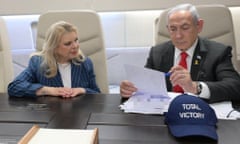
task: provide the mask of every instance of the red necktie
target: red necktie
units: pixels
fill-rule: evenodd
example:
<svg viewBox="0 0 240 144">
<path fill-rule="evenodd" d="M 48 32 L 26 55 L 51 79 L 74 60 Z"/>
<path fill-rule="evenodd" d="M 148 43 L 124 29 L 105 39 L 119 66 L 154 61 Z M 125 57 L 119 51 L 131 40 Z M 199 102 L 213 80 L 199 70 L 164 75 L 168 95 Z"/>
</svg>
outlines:
<svg viewBox="0 0 240 144">
<path fill-rule="evenodd" d="M 186 52 L 183 52 L 179 55 L 181 55 L 181 58 L 179 64 L 180 65 L 185 68 L 187 69 L 187 63 L 186 59 L 188 55 Z M 173 87 L 173 91 L 176 92 L 184 93 L 182 92 L 184 92 L 182 88 L 178 85 L 177 85 Z"/>
</svg>

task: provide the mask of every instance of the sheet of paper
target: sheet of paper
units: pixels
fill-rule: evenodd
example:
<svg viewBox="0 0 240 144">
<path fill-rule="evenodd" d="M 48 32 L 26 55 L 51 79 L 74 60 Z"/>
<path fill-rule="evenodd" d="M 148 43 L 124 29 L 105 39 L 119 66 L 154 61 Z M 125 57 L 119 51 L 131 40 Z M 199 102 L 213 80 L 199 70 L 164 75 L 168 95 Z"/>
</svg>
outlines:
<svg viewBox="0 0 240 144">
<path fill-rule="evenodd" d="M 133 113 L 150 114 L 159 114 L 161 115 L 168 111 L 169 104 L 175 97 L 179 95 L 179 93 L 169 92 L 168 91 L 168 96 L 153 95 L 151 94 L 141 93 L 136 94 L 131 97 L 124 103 L 120 105 L 120 109 L 127 113 Z"/>
<path fill-rule="evenodd" d="M 218 119 L 222 119 L 233 120 L 240 119 L 240 112 L 236 110 L 232 107 L 232 102 L 230 101 L 222 101 L 224 102 L 220 102 L 211 104 L 209 105 L 214 109 L 216 114 L 218 118 Z"/>
<path fill-rule="evenodd" d="M 167 111 L 169 104 L 173 97 L 174 94 L 174 98 L 178 93 L 172 94 L 174 93 L 168 93 L 167 91 L 166 84 L 165 73 L 158 71 L 132 65 L 125 65 L 125 68 L 127 79 L 133 83 L 138 89 L 138 91 L 131 97 L 130 97 L 128 101 L 121 105 L 120 104 L 120 108 L 125 111 L 124 112 L 129 113 L 133 113 L 152 114 L 162 114 Z"/>
<path fill-rule="evenodd" d="M 33 137 L 29 142 L 29 144 L 68 144 L 66 143 L 73 144 L 80 144 L 78 143 L 87 144 L 91 144 L 93 140 L 94 136 L 94 130 L 90 130 L 68 129 L 56 129 L 40 128 L 39 130 Z"/>
<path fill-rule="evenodd" d="M 127 79 L 133 83 L 137 87 L 139 92 L 145 93 L 156 94 L 160 95 L 167 96 L 167 90 L 166 86 L 165 73 L 158 71 L 141 67 L 136 66 L 132 65 L 125 65 L 125 68 Z"/>
</svg>

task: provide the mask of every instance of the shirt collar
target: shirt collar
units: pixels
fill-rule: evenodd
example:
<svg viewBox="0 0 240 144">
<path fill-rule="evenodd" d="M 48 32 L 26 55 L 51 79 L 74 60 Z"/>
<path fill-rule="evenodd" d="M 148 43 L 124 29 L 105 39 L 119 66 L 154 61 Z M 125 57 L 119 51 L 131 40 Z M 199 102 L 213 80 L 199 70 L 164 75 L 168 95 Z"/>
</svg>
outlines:
<svg viewBox="0 0 240 144">
<path fill-rule="evenodd" d="M 192 58 L 193 56 L 194 51 L 196 47 L 198 41 L 198 37 L 193 44 L 186 52 L 188 55 L 188 57 Z M 181 52 L 183 51 L 180 51 L 176 46 L 175 48 L 175 58 L 179 57 Z"/>
</svg>

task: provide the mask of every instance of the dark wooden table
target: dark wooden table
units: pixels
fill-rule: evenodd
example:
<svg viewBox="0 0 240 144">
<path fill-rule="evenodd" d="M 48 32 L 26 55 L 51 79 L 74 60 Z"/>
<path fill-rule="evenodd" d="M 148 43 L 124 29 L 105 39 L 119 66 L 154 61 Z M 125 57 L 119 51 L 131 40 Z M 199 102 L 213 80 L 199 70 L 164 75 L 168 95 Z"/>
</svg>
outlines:
<svg viewBox="0 0 240 144">
<path fill-rule="evenodd" d="M 217 131 L 219 137 L 219 141 L 215 142 L 205 138 L 200 137 L 180 139 L 177 139 L 171 136 L 166 125 L 164 123 L 164 116 L 156 115 L 131 114 L 123 113 L 118 107 L 122 101 L 121 97 L 117 94 L 92 94 L 79 96 L 71 99 L 66 99 L 55 97 L 49 97 L 47 96 L 35 98 L 9 98 L 7 94 L 2 93 L 0 96 L 0 143 L 15 144 L 34 124 L 38 124 L 40 127 L 68 129 L 88 129 L 99 128 L 99 143 L 102 144 L 189 144 L 202 144 L 206 143 L 213 144 L 211 143 L 228 144 L 240 144 L 240 120 L 232 121 L 234 120 L 219 120 Z"/>
</svg>

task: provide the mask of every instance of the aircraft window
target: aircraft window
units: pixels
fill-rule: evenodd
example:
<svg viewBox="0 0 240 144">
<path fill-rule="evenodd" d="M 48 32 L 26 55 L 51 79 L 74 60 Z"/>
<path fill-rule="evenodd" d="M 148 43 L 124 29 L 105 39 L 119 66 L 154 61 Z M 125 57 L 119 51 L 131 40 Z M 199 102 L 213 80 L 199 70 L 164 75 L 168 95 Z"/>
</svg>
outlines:
<svg viewBox="0 0 240 144">
<path fill-rule="evenodd" d="M 35 21 L 31 23 L 31 29 L 33 44 L 35 49 L 36 49 L 36 45 L 37 31 L 37 26 L 38 22 L 36 21 Z"/>
</svg>

